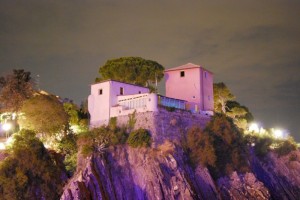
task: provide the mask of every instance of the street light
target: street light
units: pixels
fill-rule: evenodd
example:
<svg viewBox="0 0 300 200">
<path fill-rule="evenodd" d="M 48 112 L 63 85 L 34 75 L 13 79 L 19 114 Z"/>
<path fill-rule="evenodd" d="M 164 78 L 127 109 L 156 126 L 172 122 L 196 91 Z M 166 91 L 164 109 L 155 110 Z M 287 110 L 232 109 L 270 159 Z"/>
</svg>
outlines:
<svg viewBox="0 0 300 200">
<path fill-rule="evenodd" d="M 8 135 L 8 131 L 12 128 L 12 124 L 8 123 L 4 123 L 6 124 L 3 124 L 2 129 L 5 131 L 6 135 L 6 139 Z"/>
</svg>

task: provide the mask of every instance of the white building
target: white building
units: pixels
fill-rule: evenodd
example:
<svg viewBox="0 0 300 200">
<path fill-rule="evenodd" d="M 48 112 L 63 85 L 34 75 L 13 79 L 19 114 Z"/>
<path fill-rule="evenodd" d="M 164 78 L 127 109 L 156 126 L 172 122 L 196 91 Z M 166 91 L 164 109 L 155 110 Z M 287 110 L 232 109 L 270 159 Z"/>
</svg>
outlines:
<svg viewBox="0 0 300 200">
<path fill-rule="evenodd" d="M 134 112 L 158 111 L 158 105 L 173 107 L 179 109 L 191 110 L 194 113 L 206 114 L 213 115 L 213 78 L 212 73 L 199 66 L 190 63 L 182 66 L 169 69 L 165 71 L 166 87 L 166 91 L 167 97 L 161 96 L 150 92 L 148 88 L 135 85 L 112 80 L 105 81 L 91 85 L 91 93 L 88 98 L 88 107 L 91 118 L 90 121 L 90 128 L 97 127 L 108 124 L 110 118 L 130 114 Z"/>
<path fill-rule="evenodd" d="M 153 93 L 150 93 L 148 88 L 135 85 L 112 80 L 109 80 L 102 82 L 91 85 L 91 93 L 88 98 L 88 107 L 91 118 L 90 121 L 90 127 L 98 127 L 105 124 L 107 125 L 110 118 L 122 115 L 127 115 L 133 113 L 134 111 L 139 112 L 153 111 L 157 111 L 157 95 Z"/>
</svg>

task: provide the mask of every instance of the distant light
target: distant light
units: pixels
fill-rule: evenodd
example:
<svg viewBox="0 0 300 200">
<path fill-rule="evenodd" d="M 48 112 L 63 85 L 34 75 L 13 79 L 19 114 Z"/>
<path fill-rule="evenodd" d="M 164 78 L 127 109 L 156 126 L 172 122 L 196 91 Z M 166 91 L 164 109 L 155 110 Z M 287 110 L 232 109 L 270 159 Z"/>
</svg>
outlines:
<svg viewBox="0 0 300 200">
<path fill-rule="evenodd" d="M 2 150 L 6 149 L 5 144 L 1 142 L 0 143 L 0 150 Z"/>
<path fill-rule="evenodd" d="M 4 125 L 3 123 L 2 129 L 5 131 L 9 131 L 12 127 L 13 126 L 9 123 L 5 123 Z"/>
<path fill-rule="evenodd" d="M 259 133 L 260 131 L 259 132 L 259 127 L 257 123 L 252 123 L 249 127 L 249 131 L 252 132 Z"/>
<path fill-rule="evenodd" d="M 278 129 L 273 129 L 272 134 L 273 132 L 273 137 L 278 138 L 276 139 L 280 139 L 284 138 L 284 132 L 282 130 Z"/>
</svg>

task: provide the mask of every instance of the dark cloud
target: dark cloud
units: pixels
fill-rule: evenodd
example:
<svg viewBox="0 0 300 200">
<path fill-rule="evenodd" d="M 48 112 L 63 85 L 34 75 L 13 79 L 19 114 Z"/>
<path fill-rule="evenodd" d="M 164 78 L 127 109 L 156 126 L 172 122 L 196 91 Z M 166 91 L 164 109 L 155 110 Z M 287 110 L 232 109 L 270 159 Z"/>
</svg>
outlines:
<svg viewBox="0 0 300 200">
<path fill-rule="evenodd" d="M 89 0 L 84 2 L 79 0 L 67 1 L 30 0 L 26 1 L 0 0 L 0 75 L 10 72 L 14 68 L 23 68 L 32 72 L 33 76 L 40 75 L 40 85 L 44 89 L 64 97 L 68 97 L 78 102 L 84 99 L 89 93 L 89 85 L 98 75 L 99 66 L 103 65 L 107 59 L 116 58 L 122 56 L 139 56 L 157 61 L 168 68 L 191 62 L 203 65 L 215 73 L 215 81 L 223 81 L 228 85 L 241 103 L 249 107 L 257 119 L 265 122 L 266 126 L 272 126 L 280 123 L 282 127 L 289 128 L 300 142 L 300 131 L 297 127 L 300 110 L 298 100 L 300 96 L 299 90 L 300 54 L 300 27 L 298 21 L 300 17 L 300 1 L 289 0 L 285 1 L 239 1 L 235 0 L 223 1 L 198 1 L 194 0 L 184 1 L 177 0 L 169 1 L 147 1 L 129 0 L 119 1 Z M 164 88 L 161 82 L 161 93 Z"/>
</svg>

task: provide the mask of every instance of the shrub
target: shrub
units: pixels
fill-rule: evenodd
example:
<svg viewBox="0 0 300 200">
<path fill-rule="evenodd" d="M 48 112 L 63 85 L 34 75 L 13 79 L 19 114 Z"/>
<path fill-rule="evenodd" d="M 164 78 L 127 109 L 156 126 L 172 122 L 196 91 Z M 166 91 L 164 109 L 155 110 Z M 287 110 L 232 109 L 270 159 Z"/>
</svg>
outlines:
<svg viewBox="0 0 300 200">
<path fill-rule="evenodd" d="M 200 163 L 204 166 L 215 166 L 216 159 L 215 150 L 213 145 L 213 141 L 212 137 L 205 132 L 203 132 L 200 128 L 196 127 L 192 127 L 192 128 L 188 130 L 186 141 L 187 151 L 188 149 L 189 155 L 190 161 L 191 161 L 193 165 L 199 164 Z"/>
<path fill-rule="evenodd" d="M 263 136 L 265 137 L 258 137 L 255 143 L 254 150 L 255 154 L 259 157 L 263 157 L 269 152 L 270 148 L 270 147 L 274 141 L 274 139 L 272 139 L 272 138 L 268 136 Z"/>
<path fill-rule="evenodd" d="M 98 152 L 102 153 L 103 147 L 105 147 L 111 145 L 123 144 L 126 142 L 128 135 L 126 132 L 126 128 L 124 127 L 120 128 L 118 127 L 114 127 L 113 129 L 109 126 L 101 126 L 103 127 L 93 129 L 93 130 L 86 132 L 82 133 L 79 135 L 78 144 L 81 148 L 81 152 L 84 156 L 88 156 L 93 152 Z"/>
<path fill-rule="evenodd" d="M 229 175 L 233 171 L 244 172 L 249 171 L 249 167 L 247 162 L 247 158 L 248 154 L 247 147 L 242 134 L 237 127 L 236 127 L 231 119 L 222 114 L 216 114 L 212 119 L 207 125 L 203 131 L 198 128 L 192 127 L 188 132 L 185 145 L 191 162 L 194 164 L 202 163 L 201 164 L 208 167 L 210 171 L 214 178 L 219 178 L 220 176 Z"/>
<path fill-rule="evenodd" d="M 127 140 L 127 144 L 128 142 L 129 146 L 136 148 L 137 147 L 147 147 L 151 145 L 151 135 L 150 135 L 148 130 L 144 129 L 138 129 L 130 133 L 128 138 Z"/>
<path fill-rule="evenodd" d="M 77 160 L 77 150 L 78 152 L 77 143 L 77 135 L 70 133 L 65 136 L 58 142 L 58 146 L 59 152 L 60 152 L 65 155 L 64 162 L 65 166 L 67 171 L 68 171 L 69 176 L 72 176 L 73 174 L 76 170 Z"/>
<path fill-rule="evenodd" d="M 64 172 L 60 167 L 61 165 L 58 160 L 54 160 L 38 138 L 36 138 L 34 132 L 26 130 L 22 130 L 14 136 L 14 141 L 10 150 L 10 155 L 5 160 L 0 163 L 0 195 L 1 199 L 59 199 L 62 191 L 63 183 L 62 176 Z"/>
<path fill-rule="evenodd" d="M 297 149 L 297 145 L 291 138 L 287 140 L 285 140 L 280 142 L 277 148 L 275 148 L 275 152 L 280 156 L 283 156 L 288 154 L 293 151 Z"/>
</svg>

